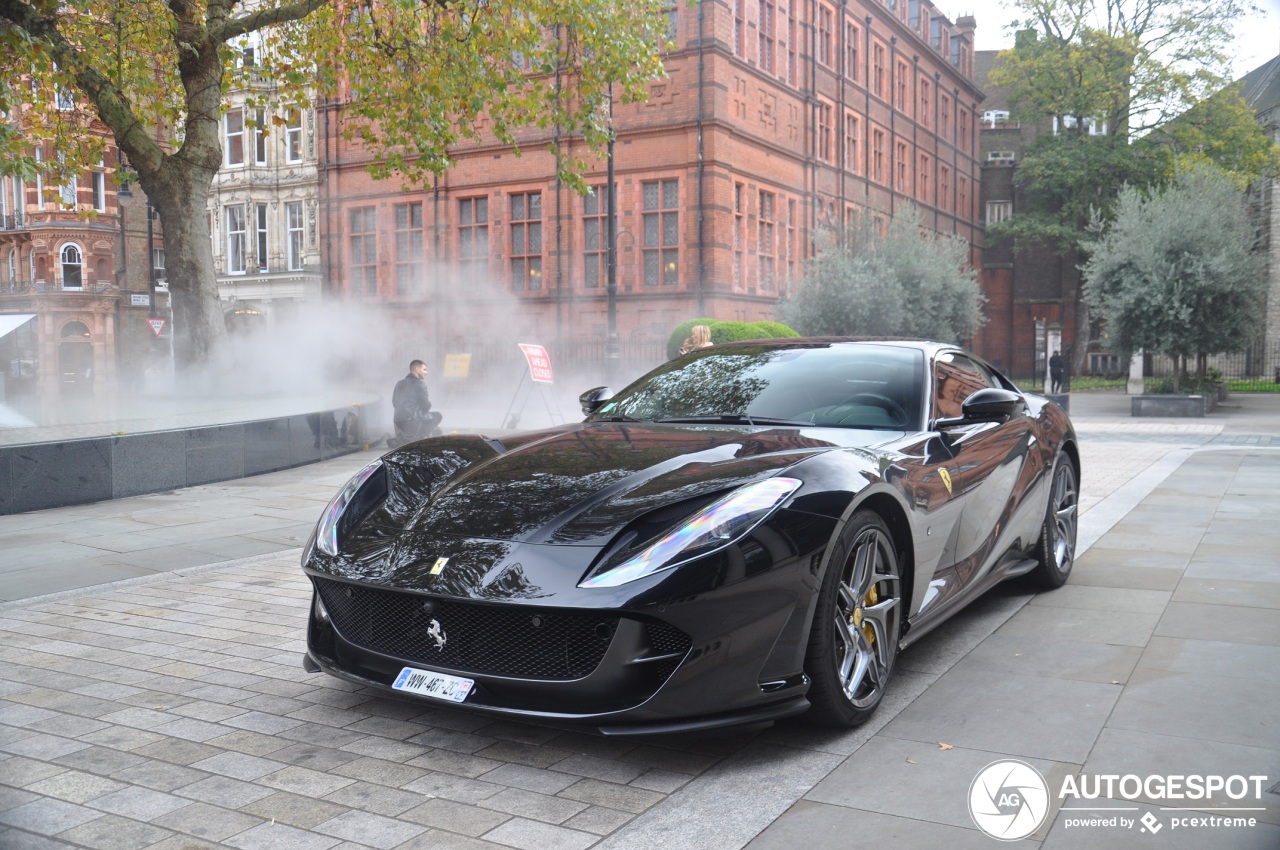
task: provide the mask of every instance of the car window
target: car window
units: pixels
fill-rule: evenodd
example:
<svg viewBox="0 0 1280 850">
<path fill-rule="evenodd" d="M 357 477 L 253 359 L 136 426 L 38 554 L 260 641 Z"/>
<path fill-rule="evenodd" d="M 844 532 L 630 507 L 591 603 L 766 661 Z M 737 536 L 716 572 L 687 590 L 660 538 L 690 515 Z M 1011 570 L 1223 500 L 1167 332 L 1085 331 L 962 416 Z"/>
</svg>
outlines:
<svg viewBox="0 0 1280 850">
<path fill-rule="evenodd" d="M 821 426 L 886 430 L 917 430 L 920 426 L 924 389 L 924 357 L 916 348 L 844 343 L 801 347 L 746 346 L 698 351 L 658 368 L 618 394 L 592 416 L 593 420 L 620 417 L 650 421 L 692 417 L 741 416 L 797 421 Z"/>
<path fill-rule="evenodd" d="M 962 406 L 965 399 L 974 392 L 980 389 L 998 386 L 993 379 L 970 358 L 955 352 L 944 352 L 937 357 L 934 366 L 934 417 L 959 417 L 962 413 Z"/>
</svg>

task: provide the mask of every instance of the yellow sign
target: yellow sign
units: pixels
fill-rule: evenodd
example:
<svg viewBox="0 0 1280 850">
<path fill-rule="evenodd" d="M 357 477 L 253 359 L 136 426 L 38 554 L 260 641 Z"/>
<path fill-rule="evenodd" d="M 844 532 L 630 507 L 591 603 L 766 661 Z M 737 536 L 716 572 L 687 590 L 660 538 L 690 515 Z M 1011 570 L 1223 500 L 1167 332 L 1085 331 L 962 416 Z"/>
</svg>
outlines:
<svg viewBox="0 0 1280 850">
<path fill-rule="evenodd" d="M 430 572 L 431 575 L 439 575 L 443 570 L 449 559 L 445 557 L 441 557 L 436 560 Z"/>
<path fill-rule="evenodd" d="M 469 353 L 461 353 L 457 354 L 448 354 L 445 358 L 443 374 L 444 378 L 467 378 L 469 375 L 469 369 L 472 355 Z"/>
<path fill-rule="evenodd" d="M 940 468 L 940 476 L 949 494 L 952 494 L 952 480 L 948 470 L 944 468 Z"/>
</svg>

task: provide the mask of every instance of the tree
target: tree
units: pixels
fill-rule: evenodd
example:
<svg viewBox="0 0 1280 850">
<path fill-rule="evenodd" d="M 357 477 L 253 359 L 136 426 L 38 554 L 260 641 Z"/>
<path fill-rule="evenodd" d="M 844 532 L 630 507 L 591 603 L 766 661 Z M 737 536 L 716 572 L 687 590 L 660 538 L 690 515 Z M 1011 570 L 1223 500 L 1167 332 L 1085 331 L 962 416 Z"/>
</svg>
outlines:
<svg viewBox="0 0 1280 850">
<path fill-rule="evenodd" d="M 984 300 L 969 261 L 969 244 L 955 235 L 938 235 L 923 228 L 916 208 L 907 206 L 886 225 L 865 211 L 854 218 L 840 242 L 826 245 L 807 265 L 792 294 L 778 306 L 781 319 L 804 335 L 892 335 L 957 341 L 971 334 L 982 323 L 981 308 Z"/>
<path fill-rule="evenodd" d="M 1115 343 L 1126 354 L 1141 348 L 1173 356 L 1179 363 L 1174 379 L 1174 391 L 1178 392 L 1187 357 L 1198 355 L 1198 376 L 1203 379 L 1207 355 L 1245 347 L 1257 328 L 1257 316 L 1266 296 L 1259 258 L 1252 253 L 1254 235 L 1245 197 L 1228 173 L 1204 163 L 1188 167 L 1163 189 L 1150 194 L 1128 185 L 1119 192 L 1113 224 L 1090 245 L 1091 256 L 1084 268 L 1087 296 L 1100 308 Z"/>
<path fill-rule="evenodd" d="M 989 78 L 992 85 L 1009 87 L 1010 109 L 1024 125 L 1054 122 L 1055 132 L 1038 137 L 1027 149 L 1014 180 L 1025 203 L 1009 219 L 988 229 L 990 240 L 1010 239 L 1019 251 L 1045 246 L 1074 266 L 1083 260 L 1090 222 L 1109 222 L 1121 185 L 1149 186 L 1172 175 L 1182 162 L 1203 158 L 1235 173 L 1242 184 L 1274 171 L 1277 150 L 1223 74 L 1233 53 L 1233 24 L 1251 8 L 1246 0 L 1014 0 L 1024 17 L 1013 49 L 1003 52 Z M 1089 301 L 1076 299 L 1076 334 L 1085 334 L 1089 326 Z M 1073 368 L 1080 371 L 1087 353 L 1085 345 L 1075 345 Z"/>
<path fill-rule="evenodd" d="M 43 170 L 52 186 L 102 160 L 102 137 L 86 132 L 95 118 L 110 132 L 162 221 L 178 336 L 175 352 L 181 367 L 205 362 L 226 335 L 217 295 L 206 204 L 211 182 L 223 162 L 220 134 L 223 94 L 246 86 L 250 75 L 277 80 L 281 103 L 306 103 L 314 96 L 348 100 L 349 131 L 375 150 L 374 176 L 400 172 L 417 182 L 448 167 L 448 148 L 464 137 L 479 138 L 481 117 L 486 131 L 504 143 L 515 143 L 518 126 L 559 127 L 563 134 L 581 134 L 592 147 L 601 147 L 610 129 L 602 118 L 615 81 L 624 100 L 641 96 L 644 82 L 660 74 L 664 0 L 616 3 L 605 0 L 270 0 L 242 5 L 238 0 L 139 0 L 105 3 L 88 0 L 0 0 L 0 79 L 23 82 L 0 86 L 0 107 L 11 121 L 0 125 L 0 169 L 30 177 Z M 564 176 L 579 187 L 581 161 L 560 160 Z M 41 163 L 35 151 L 48 144 L 58 155 Z M 244 48 L 252 38 L 257 46 L 253 63 L 244 62 Z"/>
</svg>

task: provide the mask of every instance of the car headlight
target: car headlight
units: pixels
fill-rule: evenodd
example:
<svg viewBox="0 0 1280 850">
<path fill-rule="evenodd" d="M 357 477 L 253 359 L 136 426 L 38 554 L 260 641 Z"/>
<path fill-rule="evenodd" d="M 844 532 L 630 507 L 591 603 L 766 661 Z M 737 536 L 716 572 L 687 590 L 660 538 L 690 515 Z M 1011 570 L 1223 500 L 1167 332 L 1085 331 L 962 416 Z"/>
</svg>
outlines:
<svg viewBox="0 0 1280 850">
<path fill-rule="evenodd" d="M 315 544 L 323 551 L 330 555 L 337 555 L 339 547 L 339 532 L 348 528 L 362 517 L 364 513 L 387 493 L 385 475 L 380 476 L 381 486 L 376 488 L 377 492 L 361 493 L 362 488 L 383 466 L 382 459 L 370 463 L 353 476 L 330 502 L 324 511 L 315 532 Z M 348 510 L 356 500 L 360 496 L 359 503 L 348 517 Z M 345 516 L 348 522 L 343 522 Z"/>
<path fill-rule="evenodd" d="M 745 485 L 700 510 L 677 528 L 663 535 L 639 553 L 580 582 L 579 588 L 615 587 L 673 567 L 727 546 L 748 533 L 803 484 L 799 479 L 778 477 Z"/>
</svg>

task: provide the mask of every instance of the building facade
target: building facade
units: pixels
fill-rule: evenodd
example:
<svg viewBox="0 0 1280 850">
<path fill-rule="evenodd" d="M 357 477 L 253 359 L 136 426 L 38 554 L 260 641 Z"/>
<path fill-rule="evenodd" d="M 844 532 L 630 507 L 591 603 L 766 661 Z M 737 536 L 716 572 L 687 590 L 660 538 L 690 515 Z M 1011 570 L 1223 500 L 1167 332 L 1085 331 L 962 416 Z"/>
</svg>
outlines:
<svg viewBox="0 0 1280 850">
<path fill-rule="evenodd" d="M 136 382 L 161 352 L 148 319 L 154 317 L 148 262 L 158 263 L 163 275 L 163 248 L 154 227 L 148 228 L 145 200 L 136 186 L 132 196 L 143 210 L 129 210 L 130 193 L 119 193 L 116 149 L 109 142 L 101 164 L 57 187 L 42 173 L 32 182 L 16 176 L 0 177 L 0 336 L 0 370 L 4 374 L 0 401 L 42 421 L 57 420 L 60 396 L 107 392 Z M 49 161 L 56 152 L 43 146 L 36 151 L 38 161 Z M 90 130 L 107 137 L 106 128 L 94 123 Z"/>
<path fill-rule="evenodd" d="M 988 239 L 982 248 L 980 279 L 987 302 L 985 306 L 987 321 L 974 340 L 975 351 L 1018 378 L 1040 378 L 1046 375 L 1049 357 L 1058 350 L 1070 364 L 1076 345 L 1087 345 L 1083 368 L 1090 373 L 1118 372 L 1128 367 L 1117 357 L 1077 330 L 1081 309 L 1081 277 L 1078 256 L 1058 254 L 1051 246 L 1014 250 L 1011 244 Z M 976 78 L 986 94 L 980 127 L 980 215 L 984 229 L 1026 209 L 1024 198 L 1014 179 L 1026 148 L 1039 135 L 1058 131 L 1052 122 L 1034 126 L 1021 124 L 1011 116 L 1006 89 L 989 84 L 988 76 L 997 61 L 998 51 L 978 51 L 975 56 Z"/>
<path fill-rule="evenodd" d="M 1258 250 L 1264 258 L 1264 273 L 1267 283 L 1267 297 L 1263 312 L 1261 337 L 1250 350 L 1251 372 L 1280 381 L 1280 178 L 1274 177 L 1258 181 L 1249 190 L 1258 223 Z M 1280 55 L 1244 76 L 1241 82 L 1243 97 L 1271 138 L 1280 145 Z"/>
<path fill-rule="evenodd" d="M 826 230 L 834 235 L 856 209 L 890 217 L 909 203 L 918 207 L 926 227 L 980 245 L 978 117 L 982 94 L 973 81 L 973 18 L 953 23 L 923 0 L 866 0 L 838 3 L 804 0 L 733 0 L 673 6 L 668 24 L 675 47 L 665 57 L 667 77 L 650 83 L 647 101 L 613 106 L 617 239 L 616 317 L 621 342 L 664 341 L 676 323 L 697 316 L 749 321 L 770 318 Z M 345 112 L 341 101 L 321 106 L 321 268 L 332 296 L 380 305 L 387 322 L 444 353 L 495 337 L 559 345 L 602 341 L 608 331 L 607 159 L 592 159 L 587 179 L 594 192 L 582 197 L 557 182 L 548 142 L 569 155 L 583 154 L 580 139 L 524 133 L 521 157 L 492 139 L 451 151 L 455 164 L 430 188 L 368 177 L 369 151 L 343 138 Z"/>
<path fill-rule="evenodd" d="M 223 164 L 212 183 L 208 205 L 209 224 L 220 299 L 224 302 L 228 326 L 232 330 L 270 325 L 303 302 L 320 298 L 316 109 L 280 101 L 276 84 L 250 70 L 262 46 L 251 37 L 237 46 L 246 71 L 247 86 L 228 93 L 221 121 Z"/>
</svg>

